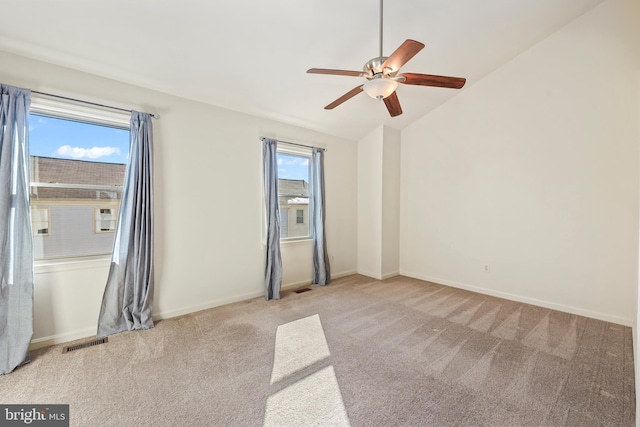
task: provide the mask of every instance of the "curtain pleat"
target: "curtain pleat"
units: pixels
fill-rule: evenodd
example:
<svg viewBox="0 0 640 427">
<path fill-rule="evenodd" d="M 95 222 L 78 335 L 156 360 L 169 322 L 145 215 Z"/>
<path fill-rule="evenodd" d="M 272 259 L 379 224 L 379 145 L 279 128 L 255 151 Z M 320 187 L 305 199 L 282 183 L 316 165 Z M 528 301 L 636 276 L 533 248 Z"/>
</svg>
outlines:
<svg viewBox="0 0 640 427">
<path fill-rule="evenodd" d="M 144 329 L 153 328 L 152 312 L 154 289 L 153 250 L 153 159 L 152 152 L 153 140 L 151 115 L 133 111 L 131 117 L 129 163 L 127 168 L 110 269 L 99 316 L 97 336 L 102 337 L 125 331 Z"/>
<path fill-rule="evenodd" d="M 30 361 L 28 349 L 33 333 L 33 249 L 31 228 L 29 198 L 30 190 L 28 131 L 28 114 L 30 103 L 30 90 L 0 84 L 0 374 L 10 373 L 17 367 Z"/>
<path fill-rule="evenodd" d="M 312 151 L 312 159 L 310 167 L 311 171 L 312 199 L 312 220 L 313 244 L 313 279 L 312 284 L 321 285 L 327 285 L 331 282 L 330 266 L 326 243 L 325 222 L 325 193 L 324 170 L 324 150 L 314 147 Z"/>
<path fill-rule="evenodd" d="M 265 300 L 280 299 L 280 290 L 282 279 L 282 262 L 280 248 L 280 221 L 278 191 L 278 169 L 276 156 L 277 152 L 277 144 L 276 140 L 270 139 L 265 139 L 263 145 L 264 196 L 266 211 L 266 252 L 265 275 Z"/>
</svg>

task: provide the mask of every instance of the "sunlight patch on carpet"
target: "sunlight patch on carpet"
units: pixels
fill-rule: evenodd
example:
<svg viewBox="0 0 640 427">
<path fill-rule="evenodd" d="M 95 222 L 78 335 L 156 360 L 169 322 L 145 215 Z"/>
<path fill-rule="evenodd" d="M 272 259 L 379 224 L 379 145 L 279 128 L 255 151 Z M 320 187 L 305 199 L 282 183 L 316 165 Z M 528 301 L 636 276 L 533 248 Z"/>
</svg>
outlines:
<svg viewBox="0 0 640 427">
<path fill-rule="evenodd" d="M 275 383 L 330 356 L 330 352 L 318 314 L 294 321 L 278 326 L 276 336 L 274 361 L 271 379 L 271 384 Z"/>
<path fill-rule="evenodd" d="M 295 373 L 305 376 L 271 395 L 266 402 L 264 426 L 349 426 L 349 420 L 333 365 L 325 366 L 327 362 L 316 365 L 331 356 L 319 315 L 317 314 L 278 326 L 276 333 L 274 360 L 270 385 L 283 381 L 280 386 L 284 385 L 296 378 Z M 302 373 L 306 369 L 311 372 Z"/>
<path fill-rule="evenodd" d="M 266 406 L 264 426 L 349 426 L 349 421 L 334 370 L 332 366 L 328 366 L 284 389 L 268 398 Z"/>
</svg>

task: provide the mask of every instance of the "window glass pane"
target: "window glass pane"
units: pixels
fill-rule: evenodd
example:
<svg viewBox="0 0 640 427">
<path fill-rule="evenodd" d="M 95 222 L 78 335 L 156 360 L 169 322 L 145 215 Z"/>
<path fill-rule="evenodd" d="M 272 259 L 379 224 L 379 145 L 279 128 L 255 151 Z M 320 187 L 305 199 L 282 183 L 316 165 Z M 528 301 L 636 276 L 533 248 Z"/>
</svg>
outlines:
<svg viewBox="0 0 640 427">
<path fill-rule="evenodd" d="M 111 232 L 115 232 L 118 212 L 115 207 L 113 208 L 104 208 L 96 209 L 95 214 L 96 223 L 95 232 L 98 233 Z"/>
<path fill-rule="evenodd" d="M 111 254 L 121 197 L 129 145 L 129 130 L 38 115 L 30 114 L 30 157 L 32 224 L 34 231 L 34 255 L 35 259 Z M 47 212 L 47 233 L 41 232 L 43 219 L 42 210 Z"/>
<path fill-rule="evenodd" d="M 277 155 L 279 181 L 278 186 L 279 196 L 281 239 L 286 239 L 310 237 L 310 231 L 309 222 L 304 220 L 309 214 L 310 189 L 309 180 L 310 175 L 309 166 L 310 156 L 278 152 Z"/>
</svg>

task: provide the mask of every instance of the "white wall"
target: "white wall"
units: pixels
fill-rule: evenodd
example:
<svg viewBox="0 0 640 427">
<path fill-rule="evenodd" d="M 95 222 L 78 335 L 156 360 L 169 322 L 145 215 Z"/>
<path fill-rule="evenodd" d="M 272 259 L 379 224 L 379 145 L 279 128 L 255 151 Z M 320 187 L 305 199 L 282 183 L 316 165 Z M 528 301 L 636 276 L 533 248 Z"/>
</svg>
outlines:
<svg viewBox="0 0 640 427">
<path fill-rule="evenodd" d="M 379 279 L 385 279 L 399 274 L 399 211 L 400 177 L 400 131 L 381 125 L 358 142 L 358 273 Z"/>
<path fill-rule="evenodd" d="M 383 133 L 382 198 L 382 278 L 392 277 L 399 274 L 400 264 L 400 253 L 399 249 L 400 235 L 400 168 L 401 138 L 400 131 L 384 126 Z"/>
<path fill-rule="evenodd" d="M 640 344 L 638 341 L 638 330 L 640 327 L 640 257 L 638 263 L 639 272 L 634 301 L 635 301 L 635 321 L 633 325 L 633 338 L 634 360 L 634 372 L 636 380 L 635 382 L 636 386 L 636 396 L 640 396 L 640 381 L 638 380 L 639 370 L 639 363 L 638 359 L 640 354 Z M 638 91 L 637 95 L 638 105 L 638 115 L 637 119 L 639 140 L 638 141 L 640 146 L 640 69 L 638 75 Z M 636 398 L 636 425 L 640 427 L 640 417 L 637 415 L 640 414 L 640 399 Z M 640 203 L 640 193 L 637 201 Z M 637 237 L 640 239 L 640 232 Z"/>
<path fill-rule="evenodd" d="M 402 131 L 401 274 L 630 325 L 635 320 L 638 252 L 638 93 L 639 45 L 638 4 L 632 0 L 609 0 L 590 11 L 480 81 L 473 82 L 456 97 Z"/>
<path fill-rule="evenodd" d="M 261 135 L 329 148 L 325 156 L 326 203 L 327 207 L 326 230 L 333 277 L 356 272 L 356 187 L 357 143 L 287 125 L 198 103 L 6 53 L 0 53 L 0 82 L 117 106 L 159 113 L 162 119 L 154 121 L 155 197 L 155 317 L 167 317 L 263 294 L 264 249 L 262 235 L 262 149 L 258 139 Z M 40 345 L 93 335 L 108 268 L 108 262 L 93 261 L 74 265 L 40 267 L 36 268 L 34 339 Z M 311 282 L 311 245 L 308 241 L 283 247 L 284 284 Z"/>
<path fill-rule="evenodd" d="M 358 141 L 357 178 L 357 273 L 380 279 L 382 268 L 382 191 L 383 127 L 381 126 Z"/>
</svg>

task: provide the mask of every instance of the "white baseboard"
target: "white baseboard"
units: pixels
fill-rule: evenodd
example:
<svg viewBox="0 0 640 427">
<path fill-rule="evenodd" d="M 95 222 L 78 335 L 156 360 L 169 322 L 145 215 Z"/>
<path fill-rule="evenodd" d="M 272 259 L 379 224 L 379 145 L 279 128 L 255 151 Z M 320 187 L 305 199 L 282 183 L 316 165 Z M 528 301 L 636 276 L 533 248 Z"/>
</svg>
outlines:
<svg viewBox="0 0 640 427">
<path fill-rule="evenodd" d="M 255 298 L 264 295 L 264 291 L 257 291 L 231 297 L 218 299 L 201 304 L 194 305 L 177 309 L 156 312 L 152 316 L 153 320 L 156 321 L 163 320 L 188 314 L 212 308 L 237 302 Z"/>
<path fill-rule="evenodd" d="M 153 314 L 153 318 L 154 322 L 220 306 L 263 296 L 265 291 L 257 291 L 238 295 L 233 297 L 218 299 L 205 303 L 178 309 L 158 312 Z M 32 339 L 28 350 L 34 350 L 40 348 L 64 343 L 80 339 L 96 337 L 97 326 L 76 331 Z M 299 281 L 301 282 L 289 283 L 281 286 L 281 290 L 285 290 L 311 284 L 311 280 Z M 334 279 L 347 276 L 357 273 L 354 271 L 346 271 L 330 275 Z"/>
<path fill-rule="evenodd" d="M 335 273 L 331 275 L 332 280 L 352 275 L 357 274 L 356 270 L 350 270 L 348 271 L 347 271 L 339 273 Z"/>
<path fill-rule="evenodd" d="M 357 274 L 361 275 L 378 280 L 383 280 L 381 275 L 377 273 L 370 272 L 361 270 L 359 270 L 358 269 Z"/>
<path fill-rule="evenodd" d="M 93 327 L 66 333 L 49 336 L 33 339 L 28 347 L 30 351 L 45 347 L 69 342 L 77 340 L 96 336 L 97 328 Z"/>
<path fill-rule="evenodd" d="M 294 282 L 281 285 L 281 290 L 283 291 L 288 290 L 294 288 L 311 285 L 311 280 L 301 280 L 303 281 Z"/>
<path fill-rule="evenodd" d="M 152 317 L 154 322 L 195 312 L 215 307 L 262 296 L 265 292 L 252 292 L 228 298 L 219 299 L 205 303 L 168 311 L 161 311 L 153 314 Z M 98 326 L 68 333 L 64 333 L 40 338 L 33 339 L 30 344 L 29 350 L 33 350 L 44 347 L 68 342 L 79 339 L 95 337 L 96 335 L 97 327 Z"/>
<path fill-rule="evenodd" d="M 306 280 L 285 284 L 281 286 L 281 290 L 286 290 L 302 286 L 307 286 L 312 284 L 310 279 Z M 353 271 L 348 271 L 339 273 L 331 274 L 331 279 L 333 280 L 351 275 L 356 274 L 356 270 L 351 270 Z"/>
<path fill-rule="evenodd" d="M 364 271 L 359 271 L 356 273 L 362 275 L 378 280 L 385 280 L 399 275 L 401 273 L 398 271 L 392 272 L 384 274 L 381 274 L 377 272 L 376 273 Z"/>
<path fill-rule="evenodd" d="M 492 296 L 533 305 L 582 316 L 605 321 L 626 326 L 633 326 L 633 320 L 619 316 L 609 314 L 551 302 L 523 296 L 506 292 L 492 290 L 472 285 L 465 284 L 435 277 L 427 276 L 405 271 L 401 271 L 401 275 L 434 283 L 466 290 Z"/>
</svg>

